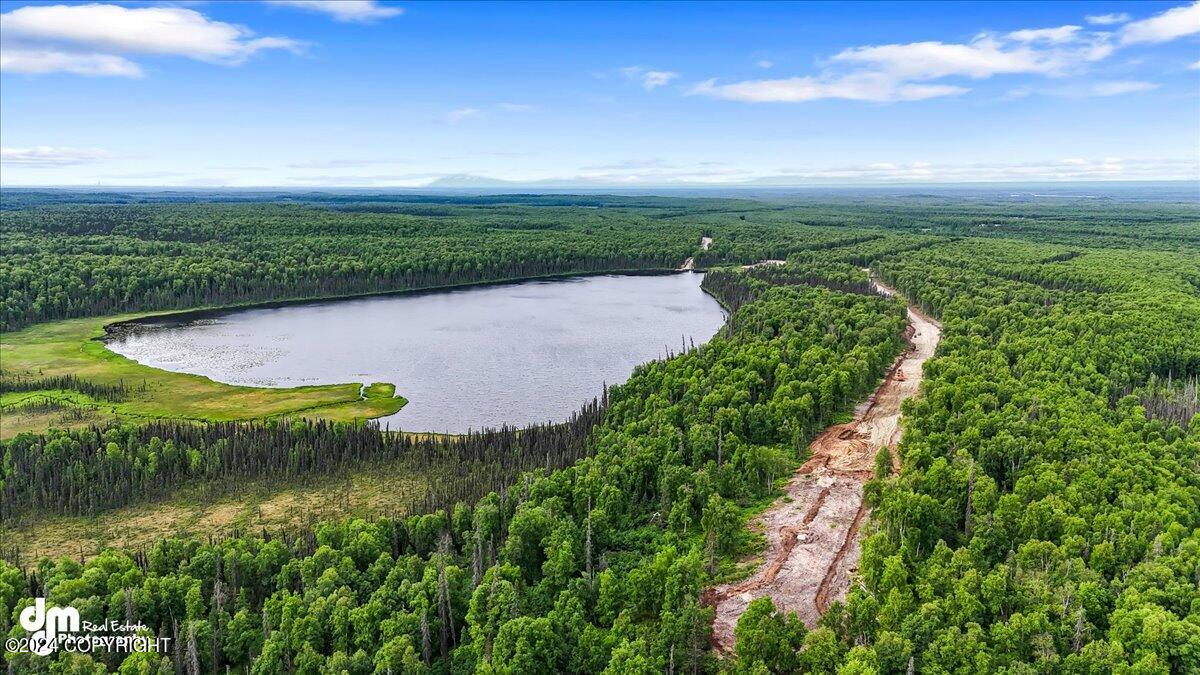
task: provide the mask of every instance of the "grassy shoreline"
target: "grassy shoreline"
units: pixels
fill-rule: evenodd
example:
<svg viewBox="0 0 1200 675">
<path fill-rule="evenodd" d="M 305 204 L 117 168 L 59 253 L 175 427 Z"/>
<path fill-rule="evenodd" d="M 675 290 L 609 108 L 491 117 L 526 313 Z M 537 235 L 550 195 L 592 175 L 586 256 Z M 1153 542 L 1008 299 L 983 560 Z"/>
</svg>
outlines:
<svg viewBox="0 0 1200 675">
<path fill-rule="evenodd" d="M 123 385 L 131 389 L 125 401 L 102 401 L 72 390 L 52 389 L 3 393 L 0 397 L 0 438 L 9 438 L 25 431 L 41 432 L 52 426 L 77 426 L 107 419 L 139 420 L 165 418 L 205 421 L 239 421 L 296 415 L 339 421 L 365 420 L 398 412 L 408 400 L 395 394 L 395 385 L 383 383 L 352 383 L 281 388 L 248 387 L 221 383 L 200 375 L 171 372 L 144 365 L 108 350 L 103 341 L 108 325 L 170 313 L 160 312 L 65 320 L 37 325 L 4 335 L 0 345 L 0 376 L 38 378 L 70 375 L 102 385 Z M 40 403 L 37 410 L 29 411 L 29 403 Z"/>
<path fill-rule="evenodd" d="M 71 390 L 45 390 L 0 393 L 0 440 L 25 432 L 43 432 L 53 427 L 73 427 L 114 419 L 142 420 L 166 418 L 202 421 L 242 421 L 298 415 L 334 421 L 360 421 L 397 413 L 408 402 L 391 383 L 352 383 L 281 388 L 250 387 L 220 383 L 204 376 L 166 371 L 138 363 L 109 350 L 103 340 L 117 326 L 146 319 L 168 317 L 183 319 L 234 310 L 275 307 L 366 297 L 416 294 L 535 281 L 615 274 L 659 275 L 681 273 L 665 269 L 621 269 L 506 278 L 425 288 L 255 302 L 206 307 L 138 312 L 112 316 L 76 318 L 32 325 L 0 336 L 0 377 L 45 377 L 71 375 L 100 384 L 123 384 L 138 389 L 129 400 L 118 402 L 101 401 Z"/>
</svg>

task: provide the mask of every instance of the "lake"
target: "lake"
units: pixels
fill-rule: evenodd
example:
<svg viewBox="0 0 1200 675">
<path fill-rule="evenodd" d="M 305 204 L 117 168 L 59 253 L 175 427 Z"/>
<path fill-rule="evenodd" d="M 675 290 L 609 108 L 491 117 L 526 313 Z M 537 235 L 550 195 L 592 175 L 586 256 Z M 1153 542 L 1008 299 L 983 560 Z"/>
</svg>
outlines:
<svg viewBox="0 0 1200 675">
<path fill-rule="evenodd" d="M 389 429 L 457 433 L 479 428 L 564 420 L 582 404 L 601 394 L 604 384 L 624 383 L 636 365 L 680 350 L 683 342 L 705 343 L 722 325 L 726 316 L 718 303 L 700 289 L 701 273 L 664 275 L 612 275 L 579 277 L 418 293 L 311 302 L 143 320 L 116 327 L 106 343 L 111 350 L 143 364 L 171 371 L 198 374 L 229 384 L 276 387 L 353 382 L 391 382 L 410 402 L 398 413 L 378 420 Z"/>
</svg>

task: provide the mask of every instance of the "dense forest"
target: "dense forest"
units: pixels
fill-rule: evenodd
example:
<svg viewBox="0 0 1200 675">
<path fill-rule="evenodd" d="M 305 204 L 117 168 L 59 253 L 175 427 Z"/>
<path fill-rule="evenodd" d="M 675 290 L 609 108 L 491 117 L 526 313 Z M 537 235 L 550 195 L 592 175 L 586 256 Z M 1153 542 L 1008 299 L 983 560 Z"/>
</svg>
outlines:
<svg viewBox="0 0 1200 675">
<path fill-rule="evenodd" d="M 416 289 L 485 281 L 610 270 L 674 269 L 695 247 L 701 232 L 684 233 L 631 216 L 611 217 L 597 210 L 590 218 L 558 209 L 440 207 L 418 209 L 416 214 L 340 210 L 296 205 L 205 205 L 85 206 L 0 212 L 0 229 L 7 255 L 0 264 L 0 328 L 13 329 L 38 321 L 140 310 L 166 309 Z"/>
<path fill-rule="evenodd" d="M 168 654 L 6 656 L 12 672 L 594 673 L 1183 673 L 1200 672 L 1200 416 L 1200 210 L 1190 204 L 996 201 L 939 198 L 784 201 L 582 198 L 297 199 L 295 203 L 71 204 L 33 194 L 0 214 L 8 255 L 2 264 L 8 328 L 64 316 L 378 290 L 615 268 L 673 269 L 687 255 L 709 271 L 703 286 L 732 312 L 722 332 L 702 346 L 642 366 L 570 421 L 522 430 L 500 429 L 456 439 L 393 436 L 365 426 L 304 422 L 118 425 L 23 435 L 3 444 L 2 518 L 22 518 L 37 510 L 83 515 L 152 499 L 188 481 L 231 482 L 268 473 L 320 473 L 400 457 L 460 458 L 463 468 L 408 513 L 208 539 L 167 538 L 144 550 L 107 550 L 91 558 L 0 562 L 0 620 L 9 636 L 24 635 L 14 617 L 37 596 L 78 608 L 87 620 L 141 621 L 152 635 L 173 638 Z M 904 304 L 872 294 L 866 268 L 943 324 L 943 340 L 926 367 L 921 396 L 906 403 L 899 475 L 882 470 L 866 488 L 873 515 L 865 530 L 857 584 L 811 628 L 758 599 L 738 622 L 736 653 L 720 659 L 709 649 L 712 615 L 701 591 L 742 574 L 737 563 L 760 544 L 745 524 L 806 455 L 809 441 L 869 394 L 903 348 Z M 75 283 L 73 275 L 107 264 L 110 286 Z M 743 269 L 740 264 L 769 259 L 790 262 Z M 715 238 L 709 251 L 697 251 L 701 235 Z"/>
<path fill-rule="evenodd" d="M 371 462 L 402 460 L 417 470 L 428 467 L 457 467 L 451 476 L 421 471 L 433 482 L 421 502 L 410 505 L 412 512 L 433 510 L 509 483 L 520 473 L 534 468 L 553 469 L 568 465 L 586 454 L 587 438 L 604 413 L 604 401 L 593 401 L 564 422 L 516 428 L 505 427 L 453 436 L 386 433 L 374 425 L 310 421 L 200 424 L 166 420 L 137 425 L 129 424 L 21 435 L 6 443 L 0 482 L 0 519 L 17 519 L 24 513 L 86 515 L 166 494 L 177 488 L 203 481 L 232 482 L 268 476 L 290 480 L 310 474 L 335 474 L 348 467 Z"/>
<path fill-rule="evenodd" d="M 88 193 L 9 191 L 0 199 L 0 234 L 5 254 L 0 261 L 0 329 L 12 331 L 28 324 L 63 318 L 407 290 L 541 276 L 621 270 L 671 270 L 694 253 L 699 267 L 809 254 L 867 265 L 882 253 L 922 248 L 948 236 L 1022 238 L 1120 248 L 1193 249 L 1200 247 L 1193 207 L 1177 204 L 992 202 L 927 197 L 800 202 L 600 196 L 510 195 L 481 197 L 223 193 L 208 196 L 173 193 L 115 194 L 89 198 Z M 701 235 L 715 235 L 711 250 L 698 251 Z"/>
<path fill-rule="evenodd" d="M 709 668 L 705 632 L 709 614 L 698 602 L 704 582 L 746 546 L 740 505 L 769 494 L 816 433 L 873 389 L 902 346 L 903 309 L 897 302 L 815 286 L 774 285 L 746 277 L 751 294 L 734 313 L 724 334 L 700 348 L 639 368 L 627 383 L 613 389 L 592 434 L 587 457 L 557 472 L 536 472 L 477 501 L 424 515 L 325 526 L 288 540 L 241 537 L 208 544 L 167 539 L 145 554 L 109 552 L 86 563 L 45 561 L 28 576 L 7 567 L 12 609 L 27 590 L 45 586 L 57 604 L 72 603 L 93 619 L 134 617 L 179 646 L 174 667 L 197 673 L 251 665 L 253 672 L 402 672 L 415 669 L 515 672 L 598 671 L 619 672 Z M 286 462 L 332 462 L 381 441 L 379 432 L 310 425 L 291 428 L 230 426 L 98 430 L 44 437 L 20 436 L 6 446 L 6 496 L 14 508 L 97 509 L 212 462 L 217 472 L 238 471 L 237 438 L 256 439 L 273 470 L 301 470 Z M 160 668 L 144 654 L 128 658 L 124 668 Z M 82 487 L 98 480 L 111 487 L 102 498 Z M 58 583 L 66 579 L 94 579 L 100 586 Z M 69 481 L 79 481 L 80 491 L 61 489 Z M 21 667 L 36 668 L 39 662 L 17 659 Z M 194 448 L 217 435 L 204 453 Z M 481 437 L 472 446 L 488 452 Z"/>
</svg>

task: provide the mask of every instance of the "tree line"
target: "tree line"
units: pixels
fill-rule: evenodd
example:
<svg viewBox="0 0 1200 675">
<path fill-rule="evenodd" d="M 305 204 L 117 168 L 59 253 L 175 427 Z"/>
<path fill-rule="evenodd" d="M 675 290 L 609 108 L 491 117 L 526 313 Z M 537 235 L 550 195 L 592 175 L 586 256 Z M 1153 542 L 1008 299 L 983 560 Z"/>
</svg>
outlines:
<svg viewBox="0 0 1200 675">
<path fill-rule="evenodd" d="M 0 377 L 0 394 L 53 390 L 66 390 L 77 391 L 95 399 L 112 402 L 124 401 L 137 388 L 120 381 L 113 383 L 98 383 L 69 374 L 57 376 L 39 376 L 17 375 Z"/>
<path fill-rule="evenodd" d="M 182 205 L 89 205 L 0 211 L 0 233 L 5 239 L 6 256 L 0 262 L 0 329 L 13 330 L 32 323 L 72 317 L 405 290 L 543 276 L 619 270 L 672 270 L 690 255 L 700 238 L 698 228 L 667 227 L 634 212 L 611 218 L 597 210 L 512 206 L 505 209 L 459 207 L 445 216 L 419 216 L 401 213 L 353 212 L 317 206 L 245 204 L 186 204 Z"/>
<path fill-rule="evenodd" d="M 169 494 L 173 489 L 202 482 L 223 483 L 266 477 L 289 480 L 311 475 L 328 475 L 372 462 L 401 461 L 428 476 L 430 483 L 413 510 L 430 511 L 496 488 L 517 474 L 537 467 L 553 469 L 571 464 L 585 455 L 589 433 L 604 418 L 604 401 L 595 399 L 561 423 L 487 429 L 454 436 L 390 433 L 373 424 L 336 423 L 319 420 L 205 423 L 168 420 L 51 431 L 45 434 L 22 434 L 1 444 L 0 519 L 9 521 L 27 513 L 83 516 Z"/>
</svg>

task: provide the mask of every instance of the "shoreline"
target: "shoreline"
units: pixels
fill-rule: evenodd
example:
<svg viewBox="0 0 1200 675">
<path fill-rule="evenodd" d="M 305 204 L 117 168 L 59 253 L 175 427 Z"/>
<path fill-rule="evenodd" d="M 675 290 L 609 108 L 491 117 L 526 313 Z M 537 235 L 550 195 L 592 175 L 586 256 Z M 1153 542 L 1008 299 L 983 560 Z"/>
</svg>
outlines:
<svg viewBox="0 0 1200 675">
<path fill-rule="evenodd" d="M 570 272 L 469 282 L 446 285 L 384 291 L 373 291 L 346 294 L 248 302 L 183 309 L 150 310 L 146 312 L 133 312 L 131 317 L 119 319 L 104 324 L 105 334 L 92 339 L 104 341 L 114 328 L 145 321 L 149 319 L 174 318 L 187 320 L 219 315 L 233 311 L 253 309 L 266 309 L 364 298 L 431 294 L 445 291 L 519 284 L 535 281 L 549 281 L 602 276 L 665 276 L 691 272 L 704 273 L 700 271 L 662 268 L 646 269 L 620 269 L 584 272 Z M 54 321 L 94 318 L 90 317 L 72 317 Z M 45 324 L 33 324 L 22 329 Z"/>
</svg>

